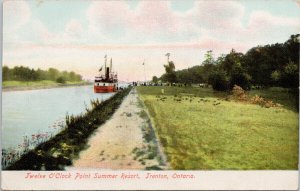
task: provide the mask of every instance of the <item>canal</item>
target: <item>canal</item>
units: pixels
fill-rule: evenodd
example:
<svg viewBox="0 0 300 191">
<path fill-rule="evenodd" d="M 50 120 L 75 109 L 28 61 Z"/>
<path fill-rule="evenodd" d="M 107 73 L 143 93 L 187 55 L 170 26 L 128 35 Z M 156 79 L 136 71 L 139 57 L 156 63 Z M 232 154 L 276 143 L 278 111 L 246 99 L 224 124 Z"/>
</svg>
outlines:
<svg viewBox="0 0 300 191">
<path fill-rule="evenodd" d="M 75 87 L 71 87 L 35 90 L 22 91 L 2 92 L 2 149 L 15 148 L 20 147 L 24 141 L 24 137 L 31 140 L 37 137 L 35 136 L 52 136 L 59 132 L 65 123 L 65 118 L 66 114 L 72 115 L 77 115 L 85 112 L 87 107 L 90 107 L 90 100 L 96 99 L 105 100 L 112 96 L 115 93 L 95 94 L 92 86 L 79 86 Z"/>
</svg>

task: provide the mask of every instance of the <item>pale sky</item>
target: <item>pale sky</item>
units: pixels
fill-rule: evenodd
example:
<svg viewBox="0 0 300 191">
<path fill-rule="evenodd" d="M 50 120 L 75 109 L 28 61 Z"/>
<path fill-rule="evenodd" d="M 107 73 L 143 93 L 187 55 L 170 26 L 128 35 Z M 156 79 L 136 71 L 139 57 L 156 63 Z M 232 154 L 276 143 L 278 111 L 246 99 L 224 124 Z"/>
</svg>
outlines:
<svg viewBox="0 0 300 191">
<path fill-rule="evenodd" d="M 164 0 L 150 0 L 144 1 L 132 0 L 128 1 L 58 0 L 34 0 L 30 1 L 14 0 L 5 0 L 3 6 L 3 64 L 12 67 L 21 65 L 36 68 L 46 69 L 52 67 L 62 70 L 71 70 L 81 74 L 86 79 L 93 79 L 104 62 L 104 55 L 106 54 L 113 59 L 113 68 L 118 74 L 120 80 L 144 80 L 144 69 L 142 64 L 145 59 L 146 78 L 151 79 L 154 75 L 159 76 L 165 72 L 162 64 L 166 64 L 166 52 L 171 53 L 170 60 L 174 61 L 176 69 L 182 69 L 196 65 L 200 65 L 206 51 L 213 50 L 216 57 L 223 53 L 229 53 L 232 48 L 245 53 L 250 47 L 286 41 L 291 34 L 300 33 L 300 2 L 295 0 L 243 0 L 239 1 L 221 0 L 174 0 L 170 1 Z"/>
</svg>

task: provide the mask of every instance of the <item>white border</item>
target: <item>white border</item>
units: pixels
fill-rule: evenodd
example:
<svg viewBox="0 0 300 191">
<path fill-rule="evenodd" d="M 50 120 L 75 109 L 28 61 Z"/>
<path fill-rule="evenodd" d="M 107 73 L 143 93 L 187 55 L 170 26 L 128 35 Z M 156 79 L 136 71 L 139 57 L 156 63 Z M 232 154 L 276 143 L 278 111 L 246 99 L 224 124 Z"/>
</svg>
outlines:
<svg viewBox="0 0 300 191">
<path fill-rule="evenodd" d="M 193 174 L 196 178 L 189 180 L 182 179 L 154 180 L 147 180 L 143 178 L 149 171 L 88 171 L 91 173 L 103 173 L 120 174 L 128 172 L 133 174 L 139 172 L 141 179 L 133 180 L 99 180 L 92 179 L 84 180 L 80 180 L 68 179 L 70 180 L 52 179 L 39 180 L 37 179 L 31 180 L 25 179 L 27 172 L 43 173 L 49 176 L 52 173 L 68 173 L 68 171 L 2 171 L 0 180 L 1 190 L 298 190 L 299 186 L 299 171 L 276 171 L 161 171 L 158 173 L 169 174 L 171 177 L 174 172 L 183 172 L 187 174 Z M 3 30 L 2 31 L 3 21 L 3 0 L 0 0 L 1 5 L 0 12 L 0 28 L 1 32 L 0 39 L 0 59 L 2 64 Z M 1 87 L 0 101 L 2 106 L 2 77 L 0 74 L 0 89 Z M 72 175 L 84 171 L 71 171 Z M 2 107 L 0 109 L 0 117 L 2 121 Z M 1 126 L 0 132 L 2 134 L 2 122 Z M 1 74 L 2 74 L 2 66 L 0 69 Z"/>
<path fill-rule="evenodd" d="M 86 190 L 298 190 L 298 171 L 106 171 L 101 170 L 97 171 L 2 171 L 2 189 L 5 190 Z M 168 179 L 146 179 L 147 173 L 162 174 L 168 176 Z M 102 174 L 114 174 L 118 175 L 116 179 L 108 178 L 93 178 L 95 173 Z M 174 173 L 180 174 L 193 175 L 195 178 L 172 178 Z M 25 178 L 29 172 L 35 174 L 45 175 L 45 178 Z M 121 177 L 122 173 L 134 175 L 138 174 L 139 178 L 122 179 Z M 89 178 L 75 179 L 77 173 L 91 174 Z M 72 177 L 69 178 L 60 178 L 61 174 Z M 57 178 L 48 178 L 54 175 L 57 175 Z"/>
</svg>

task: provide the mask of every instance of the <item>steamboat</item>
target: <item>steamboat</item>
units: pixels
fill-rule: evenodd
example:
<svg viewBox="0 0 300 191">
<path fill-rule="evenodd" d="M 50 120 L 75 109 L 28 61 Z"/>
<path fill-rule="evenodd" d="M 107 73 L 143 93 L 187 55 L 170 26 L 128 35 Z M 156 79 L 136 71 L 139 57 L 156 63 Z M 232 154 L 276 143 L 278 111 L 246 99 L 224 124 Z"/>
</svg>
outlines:
<svg viewBox="0 0 300 191">
<path fill-rule="evenodd" d="M 103 69 L 103 65 L 99 70 L 99 76 L 95 76 L 94 85 L 94 92 L 97 93 L 107 93 L 116 92 L 118 89 L 118 81 L 117 74 L 112 71 L 112 57 L 110 60 L 110 64 L 107 68 L 107 55 L 105 55 L 104 68 L 104 75 L 102 71 Z"/>
</svg>

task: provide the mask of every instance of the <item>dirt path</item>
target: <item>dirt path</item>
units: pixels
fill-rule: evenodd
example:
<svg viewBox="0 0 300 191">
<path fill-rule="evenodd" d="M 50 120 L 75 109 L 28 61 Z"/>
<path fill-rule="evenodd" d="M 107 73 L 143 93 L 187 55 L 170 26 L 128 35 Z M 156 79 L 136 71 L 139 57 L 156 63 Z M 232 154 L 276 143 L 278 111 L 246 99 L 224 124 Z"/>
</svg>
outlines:
<svg viewBox="0 0 300 191">
<path fill-rule="evenodd" d="M 95 169 L 144 169 L 151 166 L 159 166 L 159 157 L 150 157 L 149 152 L 154 143 L 147 142 L 143 137 L 144 132 L 143 128 L 148 124 L 146 119 L 141 114 L 143 111 L 136 92 L 134 88 L 125 99 L 118 110 L 114 114 L 110 120 L 109 120 L 103 125 L 97 129 L 88 142 L 88 148 L 79 154 L 79 159 L 75 160 L 72 167 L 67 168 L 67 170 L 91 168 Z"/>
</svg>

